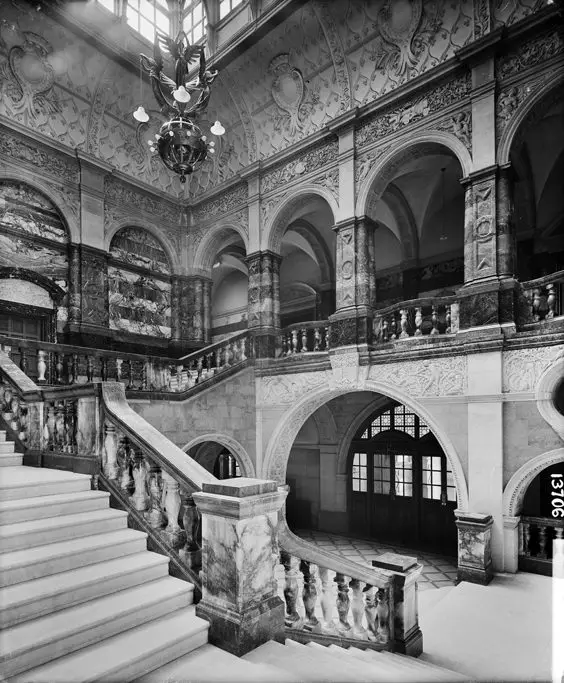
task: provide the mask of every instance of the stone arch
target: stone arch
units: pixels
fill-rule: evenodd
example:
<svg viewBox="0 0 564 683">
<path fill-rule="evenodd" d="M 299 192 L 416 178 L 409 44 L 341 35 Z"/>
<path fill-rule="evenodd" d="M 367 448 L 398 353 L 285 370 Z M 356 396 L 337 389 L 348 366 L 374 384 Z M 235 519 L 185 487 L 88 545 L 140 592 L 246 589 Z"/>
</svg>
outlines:
<svg viewBox="0 0 564 683">
<path fill-rule="evenodd" d="M 564 377 L 564 351 L 561 351 L 553 361 L 549 367 L 545 370 L 539 379 L 535 396 L 538 410 L 543 418 L 556 432 L 564 441 L 564 417 L 557 409 L 554 403 L 554 396 L 558 386 Z"/>
<path fill-rule="evenodd" d="M 473 169 L 473 163 L 470 153 L 461 141 L 450 133 L 439 131 L 423 131 L 417 134 L 406 136 L 381 157 L 372 168 L 360 188 L 357 199 L 355 212 L 357 216 L 370 215 L 370 203 L 379 199 L 397 170 L 411 159 L 426 156 L 436 151 L 438 145 L 446 148 L 455 155 L 462 167 L 463 176 L 469 175 Z"/>
<path fill-rule="evenodd" d="M 516 139 L 529 116 L 533 116 L 539 108 L 543 111 L 551 106 L 554 101 L 561 98 L 561 89 L 564 82 L 564 73 L 559 73 L 550 79 L 527 99 L 516 111 L 502 135 L 499 143 L 497 155 L 497 163 L 502 166 L 510 163 L 510 153 Z"/>
<path fill-rule="evenodd" d="M 312 415 L 317 427 L 319 435 L 319 443 L 322 444 L 326 442 L 330 443 L 337 443 L 338 439 L 338 432 L 336 423 L 332 412 L 327 405 L 323 405 Z"/>
<path fill-rule="evenodd" d="M 302 236 L 310 245 L 316 257 L 320 269 L 323 282 L 334 282 L 335 278 L 335 273 L 330 253 L 325 242 L 313 225 L 304 219 L 298 219 L 286 227 Z"/>
<path fill-rule="evenodd" d="M 339 208 L 336 198 L 329 189 L 317 185 L 307 184 L 293 190 L 286 195 L 275 209 L 271 216 L 267 217 L 264 224 L 261 247 L 262 250 L 269 250 L 277 254 L 280 253 L 283 235 L 288 227 L 293 214 L 313 200 L 320 198 L 325 200 L 331 209 L 334 221 L 337 220 Z"/>
<path fill-rule="evenodd" d="M 261 473 L 262 478 L 275 480 L 280 484 L 285 484 L 287 465 L 293 443 L 302 425 L 317 409 L 332 399 L 346 394 L 361 391 L 371 391 L 402 403 L 425 420 L 444 452 L 453 474 L 457 492 L 458 508 L 464 511 L 468 509 L 468 490 L 465 476 L 461 461 L 451 440 L 443 431 L 432 414 L 422 405 L 405 392 L 381 382 L 367 380 L 358 386 L 347 385 L 339 389 L 332 389 L 328 384 L 317 387 L 303 395 L 280 419 L 267 445 Z"/>
<path fill-rule="evenodd" d="M 36 175 L 30 176 L 27 172 L 22 172 L 16 169 L 11 169 L 7 170 L 0 170 L 0 181 L 10 181 L 22 183 L 27 185 L 41 194 L 52 203 L 59 213 L 61 217 L 68 234 L 69 241 L 75 243 L 80 243 L 81 239 L 80 222 L 77 210 L 77 207 L 71 207 L 65 197 L 60 193 L 55 185 L 44 181 Z M 77 203 L 79 199 L 77 192 Z"/>
<path fill-rule="evenodd" d="M 533 458 L 519 468 L 510 479 L 505 488 L 503 494 L 503 515 L 507 517 L 515 517 L 519 515 L 527 489 L 536 476 L 543 470 L 550 466 L 564 461 L 564 447 L 549 451 Z"/>
<path fill-rule="evenodd" d="M 9 279 L 14 279 L 26 281 L 39 286 L 47 292 L 52 300 L 55 306 L 59 305 L 65 295 L 65 291 L 51 279 L 39 273 L 23 268 L 18 268 L 0 267 L 0 280 Z"/>
<path fill-rule="evenodd" d="M 119 221 L 114 223 L 110 227 L 106 227 L 104 245 L 105 250 L 109 253 L 113 238 L 124 228 L 137 228 L 149 232 L 161 245 L 169 261 L 171 274 L 176 274 L 180 272 L 181 266 L 179 256 L 179 251 L 158 228 L 148 221 L 144 219 L 130 219 L 124 218 Z"/>
<path fill-rule="evenodd" d="M 248 252 L 248 236 L 242 226 L 230 221 L 223 221 L 208 227 L 195 252 L 193 266 L 196 271 L 204 273 L 209 273 L 216 255 L 223 245 L 230 234 L 235 233 L 240 236 L 244 244 L 246 253 Z"/>
<path fill-rule="evenodd" d="M 416 225 L 411 208 L 401 190 L 391 182 L 386 188 L 383 194 L 382 199 L 388 206 L 396 218 L 401 238 L 401 246 L 404 260 L 416 260 L 419 256 L 419 237 Z"/>
<path fill-rule="evenodd" d="M 254 464 L 244 448 L 237 440 L 230 436 L 217 433 L 209 433 L 194 438 L 181 449 L 187 453 L 192 448 L 205 442 L 217 442 L 229 450 L 237 459 L 241 468 L 242 476 L 252 478 L 256 477 Z"/>
</svg>

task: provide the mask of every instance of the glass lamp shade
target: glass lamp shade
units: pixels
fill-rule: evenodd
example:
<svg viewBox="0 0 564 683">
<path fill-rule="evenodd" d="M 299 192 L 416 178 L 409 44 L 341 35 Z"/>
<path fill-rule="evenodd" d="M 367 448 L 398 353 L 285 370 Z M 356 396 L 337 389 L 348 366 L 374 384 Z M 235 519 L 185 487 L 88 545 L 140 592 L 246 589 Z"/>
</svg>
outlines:
<svg viewBox="0 0 564 683">
<path fill-rule="evenodd" d="M 217 119 L 211 128 L 210 131 L 213 135 L 220 136 L 224 134 L 225 133 L 225 129 L 222 125 Z"/>
<path fill-rule="evenodd" d="M 145 110 L 143 106 L 140 106 L 134 111 L 133 116 L 137 121 L 142 122 L 146 122 L 149 120 L 149 116 Z"/>
<path fill-rule="evenodd" d="M 202 139 L 201 129 L 190 120 L 186 118 L 178 118 L 163 124 L 160 130 L 160 137 L 157 143 L 157 150 L 164 164 L 171 170 L 180 176 L 180 183 L 186 183 L 186 177 L 200 167 L 207 157 L 207 145 Z"/>
<path fill-rule="evenodd" d="M 180 103 L 185 103 L 189 101 L 191 97 L 190 93 L 186 89 L 182 84 L 178 89 L 174 90 L 172 94 L 175 100 Z"/>
</svg>

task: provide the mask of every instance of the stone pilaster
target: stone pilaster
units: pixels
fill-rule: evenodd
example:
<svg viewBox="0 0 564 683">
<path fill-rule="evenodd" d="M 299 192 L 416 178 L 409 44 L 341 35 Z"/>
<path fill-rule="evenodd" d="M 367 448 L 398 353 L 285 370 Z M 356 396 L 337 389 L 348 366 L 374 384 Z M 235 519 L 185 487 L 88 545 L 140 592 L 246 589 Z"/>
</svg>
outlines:
<svg viewBox="0 0 564 683">
<path fill-rule="evenodd" d="M 516 243 L 513 213 L 513 184 L 512 171 L 510 167 L 503 167 L 498 170 L 496 193 L 496 220 L 497 242 L 497 257 L 498 273 L 500 277 L 513 277 L 516 272 Z"/>
<path fill-rule="evenodd" d="M 69 298 L 68 307 L 68 322 L 70 327 L 74 327 L 80 324 L 82 303 L 80 275 L 81 275 L 80 256 L 80 245 L 72 243 L 69 246 L 69 277 L 68 294 Z"/>
<path fill-rule="evenodd" d="M 106 337 L 110 335 L 109 324 L 109 291 L 108 268 L 108 256 L 107 252 L 82 244 L 80 249 L 81 283 L 81 325 L 80 330 L 82 335 L 88 335 L 91 341 L 90 346 L 96 346 L 92 341 L 92 335 L 99 337 Z"/>
<path fill-rule="evenodd" d="M 467 512 L 456 510 L 455 513 L 458 532 L 458 580 L 471 582 L 485 585 L 489 583 L 493 576 L 493 569 L 491 547 L 491 535 L 493 523 L 493 519 L 491 515 Z"/>
<path fill-rule="evenodd" d="M 277 254 L 269 251 L 262 251 L 249 255 L 246 260 L 249 271 L 248 316 L 248 326 L 255 339 L 255 352 L 258 357 L 274 357 L 280 326 L 280 294 L 279 273 L 281 257 Z"/>
<path fill-rule="evenodd" d="M 211 328 L 212 324 L 211 315 L 211 303 L 212 281 L 206 278 L 207 279 L 203 279 L 203 331 L 204 343 L 207 345 L 211 343 Z"/>
<path fill-rule="evenodd" d="M 181 291 L 181 286 L 178 276 L 174 275 L 171 278 L 171 338 L 170 342 L 171 350 L 180 350 L 181 344 L 181 313 L 180 309 L 181 305 L 180 301 Z"/>
<path fill-rule="evenodd" d="M 202 517 L 202 598 L 196 608 L 196 615 L 210 621 L 209 642 L 240 657 L 270 639 L 284 641 L 284 604 L 277 594 L 275 567 L 278 560 L 276 532 L 279 512 L 286 497 L 286 491 L 280 491 L 274 481 L 241 478 L 203 485 L 203 491 L 192 494 Z"/>
</svg>

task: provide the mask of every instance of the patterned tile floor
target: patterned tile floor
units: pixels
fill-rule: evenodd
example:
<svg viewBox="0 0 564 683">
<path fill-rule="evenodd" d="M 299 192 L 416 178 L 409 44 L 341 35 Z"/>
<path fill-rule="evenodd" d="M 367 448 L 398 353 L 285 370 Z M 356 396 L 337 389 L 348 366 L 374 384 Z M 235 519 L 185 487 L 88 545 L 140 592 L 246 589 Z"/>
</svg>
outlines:
<svg viewBox="0 0 564 683">
<path fill-rule="evenodd" d="M 455 585 L 457 571 L 456 558 L 425 552 L 404 547 L 381 543 L 374 540 L 353 538 L 325 532 L 308 530 L 299 530 L 294 532 L 304 539 L 314 543 L 320 547 L 339 553 L 348 558 L 371 565 L 371 560 L 385 552 L 394 552 L 417 557 L 423 568 L 418 585 L 420 590 L 425 590 Z"/>
</svg>

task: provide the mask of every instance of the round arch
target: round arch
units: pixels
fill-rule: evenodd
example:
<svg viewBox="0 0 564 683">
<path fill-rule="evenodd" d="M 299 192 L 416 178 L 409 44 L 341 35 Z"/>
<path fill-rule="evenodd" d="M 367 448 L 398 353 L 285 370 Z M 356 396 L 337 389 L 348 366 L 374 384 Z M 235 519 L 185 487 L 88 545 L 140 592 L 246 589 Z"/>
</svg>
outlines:
<svg viewBox="0 0 564 683">
<path fill-rule="evenodd" d="M 226 238 L 231 233 L 236 233 L 242 240 L 244 244 L 246 253 L 248 253 L 248 236 L 244 229 L 239 225 L 233 222 L 225 221 L 213 225 L 206 229 L 206 233 L 195 250 L 193 266 L 194 270 L 203 272 L 207 272 L 211 269 L 214 259 Z"/>
<path fill-rule="evenodd" d="M 333 194 L 327 189 L 318 185 L 308 184 L 292 190 L 289 196 L 282 201 L 273 214 L 266 222 L 261 240 L 261 250 L 269 250 L 279 255 L 284 233 L 289 226 L 293 214 L 313 200 L 320 198 L 326 201 L 332 212 L 334 221 L 337 220 L 339 209 L 337 201 Z"/>
<path fill-rule="evenodd" d="M 416 401 L 412 397 L 396 388 L 371 380 L 366 380 L 361 386 L 332 389 L 327 385 L 318 387 L 307 393 L 287 412 L 282 416 L 267 445 L 261 474 L 262 478 L 275 480 L 280 484 L 285 484 L 287 464 L 292 446 L 301 427 L 316 410 L 333 398 L 360 391 L 371 391 L 397 401 L 403 404 L 425 420 L 444 452 L 453 474 L 458 498 L 458 508 L 464 511 L 468 509 L 468 492 L 465 474 L 460 459 L 450 438 L 443 433 L 440 426 L 426 408 Z"/>
<path fill-rule="evenodd" d="M 315 227 L 310 223 L 303 219 L 297 219 L 287 226 L 287 229 L 297 233 L 307 241 L 315 255 L 320 269 L 323 282 L 333 282 L 335 278 L 334 268 L 329 251 L 325 242 Z"/>
<path fill-rule="evenodd" d="M 554 97 L 561 99 L 561 89 L 564 82 L 564 74 L 560 73 L 543 85 L 517 109 L 502 136 L 499 143 L 497 157 L 497 164 L 502 165 L 510 164 L 510 153 L 517 134 L 518 135 L 522 125 L 531 114 L 539 107 L 550 106 Z"/>
<path fill-rule="evenodd" d="M 398 169 L 409 160 L 426 156 L 435 151 L 437 145 L 444 147 L 453 153 L 461 164 L 463 176 L 469 175 L 473 169 L 473 163 L 470 153 L 461 141 L 450 133 L 439 131 L 424 131 L 414 136 L 405 137 L 395 145 L 392 146 L 391 150 L 380 158 L 369 172 L 358 193 L 355 212 L 357 216 L 369 215 L 370 202 L 380 197 Z"/>
<path fill-rule="evenodd" d="M 157 228 L 147 220 L 135 218 L 134 220 L 124 218 L 118 222 L 112 223 L 111 227 L 107 227 L 104 238 L 104 248 L 109 254 L 112 240 L 119 231 L 125 228 L 136 228 L 145 230 L 151 234 L 162 246 L 169 261 L 171 270 L 171 274 L 178 274 L 181 268 L 178 249 L 173 246 L 165 235 Z"/>
<path fill-rule="evenodd" d="M 320 444 L 327 443 L 332 444 L 338 442 L 338 432 L 336 423 L 332 412 L 327 405 L 323 405 L 314 413 L 313 417 L 318 431 Z"/>
<path fill-rule="evenodd" d="M 186 453 L 194 447 L 206 442 L 216 442 L 228 449 L 237 459 L 239 463 L 243 477 L 255 478 L 256 477 L 254 464 L 244 448 L 236 439 L 227 435 L 215 433 L 210 433 L 196 437 L 186 444 L 182 449 Z"/>
<path fill-rule="evenodd" d="M 536 476 L 543 470 L 550 466 L 564 461 L 564 447 L 549 451 L 530 460 L 519 468 L 510 479 L 505 488 L 503 494 L 503 515 L 507 517 L 515 517 L 519 515 L 521 510 L 525 494 L 529 486 Z"/>
<path fill-rule="evenodd" d="M 44 182 L 35 175 L 31 177 L 26 173 L 15 169 L 11 170 L 0 170 L 0 181 L 9 181 L 20 182 L 27 185 L 41 194 L 49 201 L 50 201 L 60 214 L 64 224 L 67 230 L 69 241 L 75 243 L 80 243 L 81 238 L 79 217 L 75 209 L 70 206 L 65 198 L 58 190 L 56 186 Z"/>
</svg>

